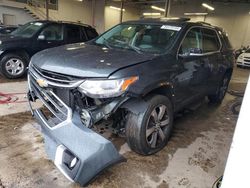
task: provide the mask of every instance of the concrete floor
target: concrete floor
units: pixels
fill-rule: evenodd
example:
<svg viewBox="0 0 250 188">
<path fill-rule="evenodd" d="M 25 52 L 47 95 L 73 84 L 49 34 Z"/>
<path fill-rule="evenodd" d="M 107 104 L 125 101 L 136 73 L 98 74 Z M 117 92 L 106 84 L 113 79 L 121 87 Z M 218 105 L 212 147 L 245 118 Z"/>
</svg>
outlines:
<svg viewBox="0 0 250 188">
<path fill-rule="evenodd" d="M 211 188 L 214 181 L 223 174 L 224 169 L 232 138 L 237 119 L 237 115 L 235 115 L 231 112 L 230 108 L 234 101 L 240 99 L 227 94 L 223 102 L 219 107 L 209 104 L 204 100 L 198 109 L 178 115 L 174 121 L 175 126 L 172 137 L 167 146 L 160 152 L 155 155 L 147 157 L 138 155 L 129 149 L 124 139 L 113 136 L 112 140 L 123 155 L 127 158 L 127 162 L 119 164 L 103 172 L 89 187 L 135 187 L 184 188 Z M 9 93 L 18 93 L 19 103 L 14 102 L 10 104 L 0 104 L 0 188 L 7 187 L 70 187 L 75 188 L 80 186 L 71 183 L 65 178 L 47 158 L 44 150 L 42 137 L 36 128 L 37 125 L 27 110 L 24 94 L 26 90 L 25 86 L 26 84 L 23 78 L 20 82 L 4 83 L 9 81 L 0 77 L 0 92 Z M 244 90 L 250 70 L 235 68 L 233 78 L 230 84 L 230 88 L 235 89 Z"/>
</svg>

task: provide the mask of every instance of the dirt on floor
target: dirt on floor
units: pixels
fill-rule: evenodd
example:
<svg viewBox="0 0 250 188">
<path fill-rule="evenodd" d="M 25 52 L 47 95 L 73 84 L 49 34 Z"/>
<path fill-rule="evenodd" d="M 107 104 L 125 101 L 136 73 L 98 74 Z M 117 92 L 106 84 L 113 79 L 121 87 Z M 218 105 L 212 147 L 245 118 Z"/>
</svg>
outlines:
<svg viewBox="0 0 250 188">
<path fill-rule="evenodd" d="M 209 104 L 206 100 L 202 101 L 199 107 L 194 110 L 186 110 L 176 116 L 174 123 L 175 125 L 172 136 L 168 144 L 163 150 L 156 154 L 151 156 L 141 156 L 131 151 L 123 139 L 113 135 L 112 139 L 116 146 L 127 160 L 127 162 L 121 163 L 105 171 L 92 182 L 88 187 L 134 187 L 185 188 L 211 188 L 214 181 L 222 175 L 224 170 L 233 134 L 238 116 L 232 113 L 231 108 L 235 101 L 241 101 L 241 98 L 227 94 L 223 102 L 220 106 Z M 34 121 L 29 112 L 25 112 L 0 117 L 0 188 L 5 187 L 69 187 L 76 188 L 80 186 L 70 183 L 56 168 L 52 162 L 48 160 L 44 150 L 43 139 L 40 133 L 37 129 L 37 123 Z M 244 69 L 234 73 L 234 77 L 230 85 L 230 89 L 244 90 L 246 84 L 240 80 L 247 78 L 249 71 Z M 243 78 L 238 80 L 239 76 Z"/>
</svg>

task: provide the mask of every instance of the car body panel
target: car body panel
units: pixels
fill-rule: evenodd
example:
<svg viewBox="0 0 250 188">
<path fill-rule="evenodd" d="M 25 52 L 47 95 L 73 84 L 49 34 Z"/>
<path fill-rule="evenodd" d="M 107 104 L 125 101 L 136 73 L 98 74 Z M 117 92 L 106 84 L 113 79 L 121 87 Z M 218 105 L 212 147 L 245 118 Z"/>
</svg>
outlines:
<svg viewBox="0 0 250 188">
<path fill-rule="evenodd" d="M 76 44 L 67 45 L 56 48 L 52 50 L 46 50 L 42 52 L 37 54 L 32 58 L 31 63 L 35 66 L 43 70 L 79 77 L 85 78 L 90 77 L 95 78 L 108 77 L 112 73 L 122 68 L 130 66 L 150 60 L 155 56 L 151 55 L 140 54 L 126 50 L 113 49 L 109 49 L 105 47 L 81 43 Z M 64 68 L 67 67 L 67 69 Z"/>
</svg>

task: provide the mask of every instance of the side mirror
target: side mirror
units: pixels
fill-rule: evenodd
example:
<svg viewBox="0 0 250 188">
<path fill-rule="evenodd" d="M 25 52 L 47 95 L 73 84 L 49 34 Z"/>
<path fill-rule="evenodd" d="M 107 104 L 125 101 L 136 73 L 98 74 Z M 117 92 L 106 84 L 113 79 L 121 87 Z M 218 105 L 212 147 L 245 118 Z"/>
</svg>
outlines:
<svg viewBox="0 0 250 188">
<path fill-rule="evenodd" d="M 38 38 L 38 40 L 45 40 L 45 35 L 39 35 Z"/>
<path fill-rule="evenodd" d="M 198 48 L 191 48 L 186 51 L 188 52 L 183 53 L 178 55 L 179 57 L 184 58 L 195 56 L 202 56 L 203 54 L 202 49 Z"/>
<path fill-rule="evenodd" d="M 201 56 L 203 53 L 201 48 L 190 48 L 189 52 L 189 56 Z"/>
</svg>

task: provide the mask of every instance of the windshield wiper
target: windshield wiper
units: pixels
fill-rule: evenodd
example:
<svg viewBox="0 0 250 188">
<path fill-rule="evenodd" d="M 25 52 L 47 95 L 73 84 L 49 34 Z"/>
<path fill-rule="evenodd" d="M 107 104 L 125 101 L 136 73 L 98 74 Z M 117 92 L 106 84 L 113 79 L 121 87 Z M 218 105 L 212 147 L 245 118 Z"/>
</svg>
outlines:
<svg viewBox="0 0 250 188">
<path fill-rule="evenodd" d="M 128 44 L 129 49 L 131 49 L 140 54 L 142 54 L 142 50 L 141 52 L 140 48 L 138 48 L 130 44 Z"/>
<path fill-rule="evenodd" d="M 102 36 L 101 36 L 103 39 L 103 46 L 104 44 L 107 48 L 112 49 L 112 48 L 107 40 L 107 39 Z"/>
</svg>

